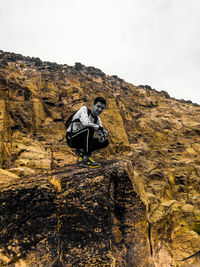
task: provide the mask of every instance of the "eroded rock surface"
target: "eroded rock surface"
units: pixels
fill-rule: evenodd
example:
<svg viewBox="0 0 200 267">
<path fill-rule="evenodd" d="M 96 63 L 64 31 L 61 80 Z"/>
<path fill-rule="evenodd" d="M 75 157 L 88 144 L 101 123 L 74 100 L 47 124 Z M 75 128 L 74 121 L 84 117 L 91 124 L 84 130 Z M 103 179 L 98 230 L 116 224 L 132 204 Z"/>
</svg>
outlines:
<svg viewBox="0 0 200 267">
<path fill-rule="evenodd" d="M 81 170 L 74 166 L 73 170 L 68 170 L 43 176 L 25 178 L 18 180 L 14 183 L 6 184 L 2 187 L 0 196 L 1 202 L 1 249 L 2 261 L 9 266 L 127 266 L 153 266 L 151 263 L 148 236 L 148 225 L 146 217 L 145 206 L 133 189 L 133 187 L 126 168 L 126 164 L 120 164 L 116 162 L 107 162 L 104 166 L 96 170 Z"/>
<path fill-rule="evenodd" d="M 0 265 L 5 266 L 36 266 L 36 260 L 42 266 L 69 266 L 105 266 L 198 266 L 200 259 L 200 160 L 200 106 L 187 101 L 173 99 L 164 91 L 158 92 L 149 86 L 134 86 L 115 76 L 108 76 L 100 70 L 77 63 L 75 67 L 42 61 L 37 58 L 30 58 L 0 51 L 0 157 L 1 221 L 1 248 Z M 97 95 L 105 97 L 108 101 L 108 107 L 102 115 L 103 124 L 109 131 L 110 146 L 94 155 L 97 160 L 108 161 L 101 170 L 83 171 L 74 167 L 77 159 L 74 154 L 66 145 L 64 123 L 70 114 L 84 104 L 91 105 L 93 100 Z"/>
</svg>

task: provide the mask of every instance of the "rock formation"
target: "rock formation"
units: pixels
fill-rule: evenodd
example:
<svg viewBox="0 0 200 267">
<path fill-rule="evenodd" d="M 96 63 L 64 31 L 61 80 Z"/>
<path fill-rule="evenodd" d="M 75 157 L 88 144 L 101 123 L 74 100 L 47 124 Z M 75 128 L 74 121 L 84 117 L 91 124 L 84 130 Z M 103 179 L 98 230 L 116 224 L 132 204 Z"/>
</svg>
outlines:
<svg viewBox="0 0 200 267">
<path fill-rule="evenodd" d="M 147 85 L 134 86 L 115 76 L 108 76 L 98 69 L 77 63 L 73 66 L 44 62 L 37 58 L 24 57 L 16 54 L 0 51 L 0 205 L 1 227 L 0 244 L 0 266 L 33 266 L 146 266 L 164 267 L 177 266 L 200 266 L 200 133 L 200 106 L 189 101 L 172 99 L 165 91 L 158 92 Z M 108 107 L 102 115 L 102 120 L 109 133 L 110 146 L 104 150 L 97 152 L 94 157 L 103 162 L 103 167 L 95 170 L 87 170 L 78 168 L 75 155 L 66 144 L 64 123 L 70 114 L 84 104 L 90 106 L 97 95 L 105 97 L 108 101 Z"/>
</svg>

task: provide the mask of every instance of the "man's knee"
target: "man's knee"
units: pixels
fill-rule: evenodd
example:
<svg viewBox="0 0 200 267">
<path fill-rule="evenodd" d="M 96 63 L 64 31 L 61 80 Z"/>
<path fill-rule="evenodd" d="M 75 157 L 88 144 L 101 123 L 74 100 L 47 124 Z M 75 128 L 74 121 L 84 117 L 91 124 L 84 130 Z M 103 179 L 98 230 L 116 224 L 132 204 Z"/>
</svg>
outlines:
<svg viewBox="0 0 200 267">
<path fill-rule="evenodd" d="M 87 129 L 92 132 L 94 132 L 94 128 L 92 126 L 88 126 L 84 129 Z"/>
<path fill-rule="evenodd" d="M 85 131 L 90 134 L 88 135 L 91 137 L 93 137 L 94 133 L 94 128 L 90 126 L 88 126 L 83 129 L 85 130 L 89 130 L 87 131 L 89 132 Z"/>
</svg>

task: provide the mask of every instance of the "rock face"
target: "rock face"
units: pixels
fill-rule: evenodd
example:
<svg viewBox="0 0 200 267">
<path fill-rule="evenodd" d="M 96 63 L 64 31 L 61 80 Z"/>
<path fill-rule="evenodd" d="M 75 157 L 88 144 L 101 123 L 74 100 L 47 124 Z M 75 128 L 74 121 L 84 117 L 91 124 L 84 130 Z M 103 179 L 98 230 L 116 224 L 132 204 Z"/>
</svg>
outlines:
<svg viewBox="0 0 200 267">
<path fill-rule="evenodd" d="M 200 141 L 200 106 L 187 101 L 173 99 L 164 91 L 158 92 L 149 86 L 134 86 L 115 76 L 107 76 L 100 70 L 77 63 L 75 67 L 42 61 L 37 59 L 0 51 L 0 203 L 1 228 L 0 243 L 0 266 L 159 266 L 199 266 L 200 262 Z M 108 107 L 102 115 L 102 120 L 109 133 L 110 147 L 95 154 L 95 158 L 104 162 L 100 169 L 91 171 L 79 169 L 76 164 L 77 159 L 66 144 L 64 123 L 70 114 L 84 104 L 90 106 L 95 96 L 104 96 L 108 102 Z"/>
<path fill-rule="evenodd" d="M 148 240 L 148 224 L 146 220 L 145 206 L 133 189 L 132 184 L 127 171 L 127 165 L 132 163 L 126 162 L 120 164 L 109 160 L 101 169 L 88 171 L 78 169 L 74 166 L 73 171 L 69 169 L 49 175 L 38 176 L 34 178 L 23 178 L 8 186 L 2 186 L 1 196 L 2 232 L 1 238 L 2 246 L 2 259 L 8 264 L 15 266 L 152 266 L 149 261 L 151 261 Z"/>
</svg>

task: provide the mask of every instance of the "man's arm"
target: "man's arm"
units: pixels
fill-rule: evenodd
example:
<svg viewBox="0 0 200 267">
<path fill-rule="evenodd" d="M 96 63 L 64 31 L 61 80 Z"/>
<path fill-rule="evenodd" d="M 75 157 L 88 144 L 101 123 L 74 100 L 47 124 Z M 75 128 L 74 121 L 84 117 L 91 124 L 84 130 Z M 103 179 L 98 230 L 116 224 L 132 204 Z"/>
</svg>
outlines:
<svg viewBox="0 0 200 267">
<path fill-rule="evenodd" d="M 97 123 L 100 127 L 99 131 L 100 130 L 105 136 L 108 136 L 108 131 L 103 127 L 100 117 L 98 117 Z"/>
<path fill-rule="evenodd" d="M 98 117 L 97 123 L 100 127 L 99 130 L 96 131 L 97 135 L 98 135 L 99 139 L 100 142 L 104 142 L 108 137 L 108 131 L 104 128 L 103 127 L 100 117 Z"/>
</svg>

